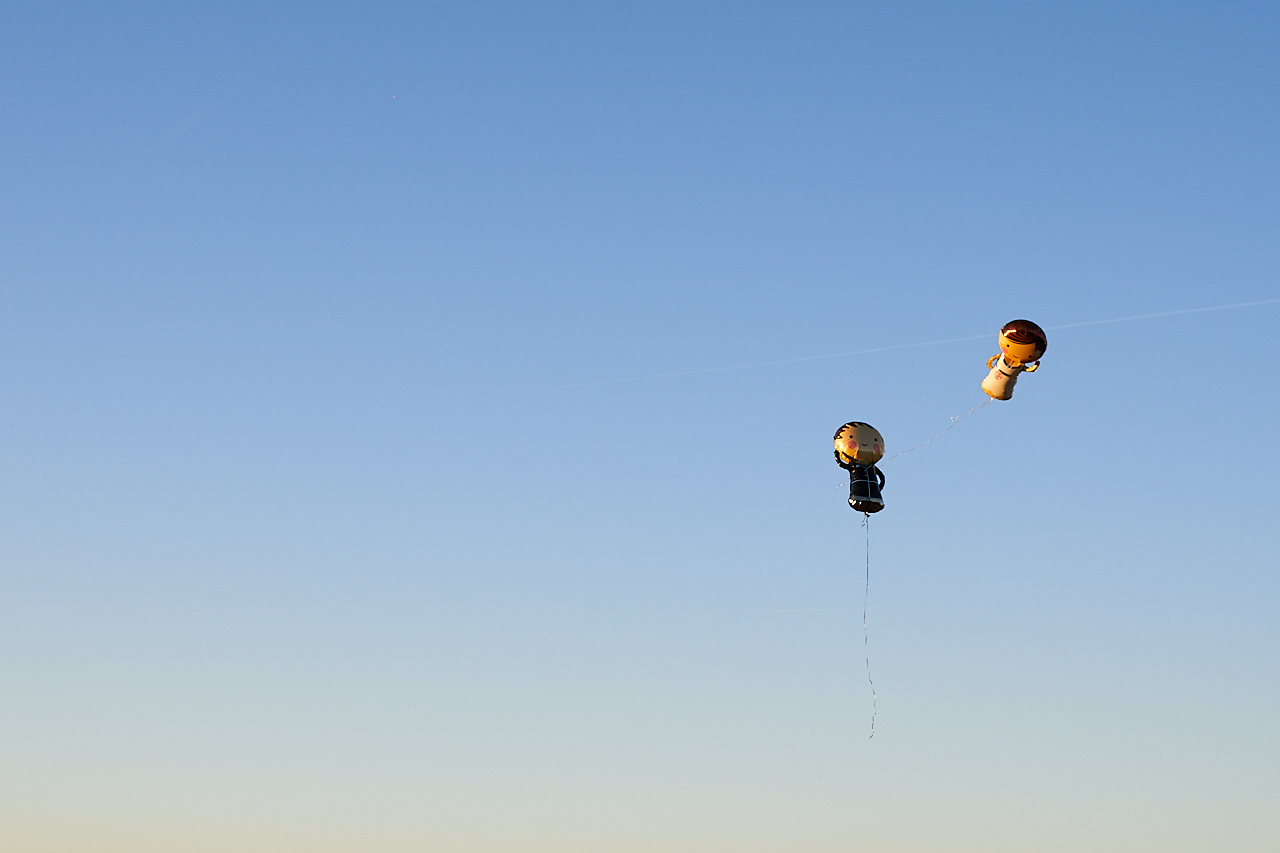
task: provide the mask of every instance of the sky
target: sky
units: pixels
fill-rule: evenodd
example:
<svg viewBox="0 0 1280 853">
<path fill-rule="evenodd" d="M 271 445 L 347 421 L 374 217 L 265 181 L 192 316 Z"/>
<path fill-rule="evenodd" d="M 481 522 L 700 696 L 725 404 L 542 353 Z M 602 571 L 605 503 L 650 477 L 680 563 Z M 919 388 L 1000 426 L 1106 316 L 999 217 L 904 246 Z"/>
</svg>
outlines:
<svg viewBox="0 0 1280 853">
<path fill-rule="evenodd" d="M 1267 3 L 8 3 L 0 7 L 0 764 L 0 847 L 32 853 L 642 851 L 1272 851 L 1280 847 L 1280 601 L 1276 426 L 1280 405 L 1280 7 Z M 886 509 L 861 528 L 829 442 L 844 421 L 873 423 L 893 454 L 926 441 L 975 406 L 1000 325 L 1018 317 L 1049 330 L 1042 369 L 926 446 L 884 463 Z"/>
</svg>

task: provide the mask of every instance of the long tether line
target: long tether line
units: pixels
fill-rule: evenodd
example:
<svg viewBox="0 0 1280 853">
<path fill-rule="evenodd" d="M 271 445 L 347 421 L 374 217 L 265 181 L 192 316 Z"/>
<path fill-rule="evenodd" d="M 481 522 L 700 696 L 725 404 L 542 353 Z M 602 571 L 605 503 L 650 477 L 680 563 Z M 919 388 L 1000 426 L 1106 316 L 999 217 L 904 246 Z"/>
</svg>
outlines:
<svg viewBox="0 0 1280 853">
<path fill-rule="evenodd" d="M 926 441 L 920 444 L 906 450 L 900 451 L 885 461 L 890 461 L 904 454 L 921 448 L 925 446 L 938 438 L 967 418 L 994 401 L 995 397 L 989 397 L 985 402 L 974 407 L 963 414 L 951 417 L 951 424 L 943 430 Z"/>
<path fill-rule="evenodd" d="M 868 680 L 873 695 L 873 712 L 871 718 L 871 730 L 869 738 L 873 738 L 875 733 L 875 722 L 878 698 L 871 674 L 869 659 L 869 638 L 867 624 L 867 609 L 869 598 L 869 514 L 865 513 L 862 525 L 866 532 L 866 556 L 865 563 L 866 569 L 865 578 L 863 620 L 864 636 L 864 655 Z"/>
</svg>

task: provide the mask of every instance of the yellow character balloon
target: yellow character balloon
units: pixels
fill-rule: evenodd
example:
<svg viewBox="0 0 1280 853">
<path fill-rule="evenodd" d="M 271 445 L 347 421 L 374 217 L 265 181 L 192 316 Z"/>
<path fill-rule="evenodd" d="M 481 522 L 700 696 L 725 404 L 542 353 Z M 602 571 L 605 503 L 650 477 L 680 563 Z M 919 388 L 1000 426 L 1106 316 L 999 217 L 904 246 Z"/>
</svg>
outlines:
<svg viewBox="0 0 1280 853">
<path fill-rule="evenodd" d="M 1001 327 L 998 339 L 1001 352 L 988 360 L 989 373 L 982 383 L 982 390 L 994 399 L 1010 400 L 1019 375 L 1024 372 L 1035 372 L 1039 367 L 1040 360 L 1047 348 L 1047 337 L 1041 327 L 1029 320 L 1014 320 Z"/>
<path fill-rule="evenodd" d="M 865 422 L 850 422 L 843 425 L 836 433 L 834 439 L 836 462 L 850 472 L 850 506 L 856 510 L 866 513 L 878 512 L 885 507 L 881 491 L 885 483 L 885 476 L 874 464 L 883 458 L 885 451 L 884 440 L 878 430 Z"/>
</svg>

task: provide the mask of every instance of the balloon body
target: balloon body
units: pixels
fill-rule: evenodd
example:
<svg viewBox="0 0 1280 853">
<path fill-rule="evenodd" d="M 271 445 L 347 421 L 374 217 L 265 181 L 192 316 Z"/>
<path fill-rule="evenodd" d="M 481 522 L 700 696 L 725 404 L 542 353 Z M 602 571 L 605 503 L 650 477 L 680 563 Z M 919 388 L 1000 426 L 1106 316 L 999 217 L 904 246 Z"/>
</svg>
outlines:
<svg viewBox="0 0 1280 853">
<path fill-rule="evenodd" d="M 995 363 L 988 375 L 981 383 L 982 390 L 994 399 L 1003 400 L 1010 400 L 1019 375 L 1026 370 L 1022 364 L 1012 365 L 1005 361 L 1005 356 L 1002 354 L 995 359 Z"/>
<path fill-rule="evenodd" d="M 875 466 L 852 463 L 846 466 L 850 476 L 850 486 L 849 505 L 856 511 L 867 513 L 875 513 L 884 509 L 885 505 L 882 494 L 882 488 L 884 484 L 884 474 Z"/>
</svg>

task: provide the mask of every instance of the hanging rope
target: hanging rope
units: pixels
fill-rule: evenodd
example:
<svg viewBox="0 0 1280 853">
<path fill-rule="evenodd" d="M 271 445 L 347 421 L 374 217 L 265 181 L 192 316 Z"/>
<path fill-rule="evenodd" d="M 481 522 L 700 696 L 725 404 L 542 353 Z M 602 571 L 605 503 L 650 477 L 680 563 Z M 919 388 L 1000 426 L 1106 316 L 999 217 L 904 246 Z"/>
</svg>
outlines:
<svg viewBox="0 0 1280 853">
<path fill-rule="evenodd" d="M 873 699 L 873 711 L 871 719 L 871 732 L 868 738 L 873 738 L 875 733 L 875 722 L 878 699 L 872 678 L 869 662 L 869 639 L 867 623 L 867 609 L 869 598 L 869 513 L 863 513 L 864 517 L 862 525 L 866 532 L 865 561 L 865 576 L 863 622 L 864 634 L 864 656 L 868 681 L 871 688 Z"/>
<path fill-rule="evenodd" d="M 995 398 L 988 398 L 985 402 L 972 408 L 963 414 L 951 417 L 951 424 L 943 430 L 925 442 L 914 447 L 899 452 L 885 461 L 890 461 L 904 454 L 921 448 L 925 446 L 938 438 L 967 418 L 986 406 L 993 402 Z"/>
</svg>

